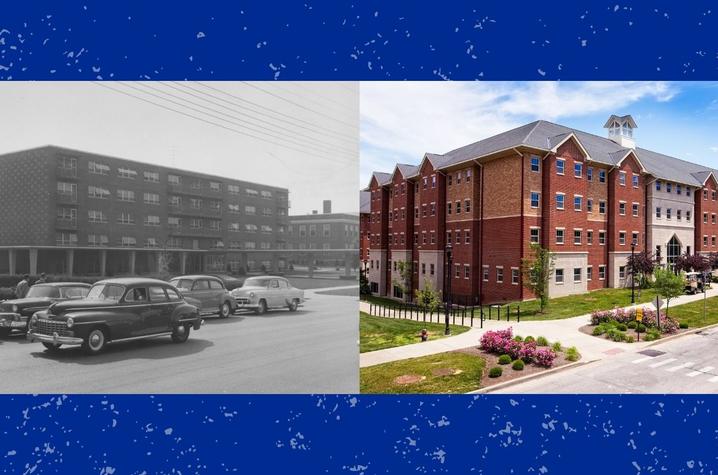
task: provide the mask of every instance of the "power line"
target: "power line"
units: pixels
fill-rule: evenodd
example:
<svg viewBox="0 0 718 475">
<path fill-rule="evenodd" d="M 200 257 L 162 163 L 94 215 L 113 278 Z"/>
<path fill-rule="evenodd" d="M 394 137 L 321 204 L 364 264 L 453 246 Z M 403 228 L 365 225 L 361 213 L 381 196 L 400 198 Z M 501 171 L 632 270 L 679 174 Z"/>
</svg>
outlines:
<svg viewBox="0 0 718 475">
<path fill-rule="evenodd" d="M 293 144 L 300 147 L 305 147 L 316 150 L 317 153 L 326 154 L 325 150 L 310 143 L 302 143 L 280 135 L 276 135 L 257 128 L 244 126 L 232 120 L 225 119 L 214 114 L 202 111 L 177 101 L 163 97 L 130 84 L 120 83 L 124 86 L 136 90 L 140 92 L 157 98 L 211 117 L 249 130 L 253 132 L 261 134 Z M 198 106 L 228 117 L 233 117 L 236 121 L 252 125 L 251 123 L 235 117 L 215 110 L 211 108 L 193 103 Z M 153 89 L 157 90 L 144 83 L 135 83 Z M 175 97 L 168 93 L 162 93 Z M 190 101 L 185 101 L 190 103 Z"/>
<path fill-rule="evenodd" d="M 200 82 L 195 83 L 205 88 L 216 91 L 220 93 L 233 98 L 241 102 L 251 104 L 257 106 L 270 112 L 273 114 L 288 118 L 312 127 L 317 127 L 316 123 L 311 122 L 276 111 L 269 109 L 264 106 L 227 92 Z M 322 131 L 326 133 L 344 137 L 350 140 L 354 141 L 357 139 L 356 135 L 348 135 L 327 128 L 323 128 Z M 357 123 L 350 126 L 355 129 L 357 128 Z M 254 111 L 266 116 L 268 114 L 257 111 Z M 183 83 L 175 82 L 175 84 L 185 84 Z"/>
<path fill-rule="evenodd" d="M 96 81 L 92 81 L 93 84 L 150 104 L 157 107 L 197 120 L 204 123 L 218 127 L 231 132 L 258 140 L 262 142 L 270 143 L 277 146 L 311 156 L 312 157 L 326 160 L 338 163 L 324 156 L 314 154 L 308 151 L 290 146 L 282 143 L 276 142 L 239 130 L 208 120 L 180 110 L 177 110 L 167 106 L 116 88 L 111 87 L 104 83 Z"/>
<path fill-rule="evenodd" d="M 297 135 L 302 139 L 306 140 L 307 135 L 297 131 L 276 124 L 276 122 L 272 122 L 253 116 L 235 108 L 229 107 L 211 100 L 201 97 L 206 93 L 199 92 L 199 95 L 184 90 L 170 84 L 160 83 L 171 88 L 180 92 L 180 93 L 189 95 L 223 108 L 237 113 L 258 122 L 267 124 L 271 127 L 275 127 L 290 133 Z M 335 143 L 328 142 L 318 139 L 311 138 L 314 142 L 322 143 L 339 151 L 353 153 L 353 151 L 348 149 L 343 148 Z M 219 99 L 217 100 L 224 101 L 223 99 Z"/>
<path fill-rule="evenodd" d="M 301 82 L 296 82 L 288 84 L 295 87 L 299 90 L 295 91 L 287 87 L 281 86 L 273 83 L 273 86 L 276 87 L 304 100 L 309 101 L 321 107 L 328 107 L 328 104 L 333 104 L 344 110 L 342 113 L 350 112 L 358 115 L 358 109 L 331 98 L 323 94 L 318 93 L 306 84 Z M 358 95 L 356 93 L 357 104 L 358 106 Z M 312 97 L 315 97 L 320 100 L 313 99 Z M 333 110 L 340 112 L 336 108 Z"/>
<path fill-rule="evenodd" d="M 315 110 L 304 105 L 293 101 L 282 96 L 262 88 L 253 83 L 247 82 L 242 83 L 284 101 L 306 110 L 317 114 L 325 117 L 342 124 L 350 126 L 355 127 L 355 125 L 344 122 L 338 119 L 323 112 Z"/>
</svg>

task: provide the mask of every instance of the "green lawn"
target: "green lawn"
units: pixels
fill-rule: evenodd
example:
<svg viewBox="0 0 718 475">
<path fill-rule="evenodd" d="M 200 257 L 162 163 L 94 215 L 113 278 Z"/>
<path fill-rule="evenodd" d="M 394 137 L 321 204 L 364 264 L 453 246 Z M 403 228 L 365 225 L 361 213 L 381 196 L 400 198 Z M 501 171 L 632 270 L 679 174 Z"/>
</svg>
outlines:
<svg viewBox="0 0 718 475">
<path fill-rule="evenodd" d="M 486 363 L 484 359 L 478 356 L 459 352 L 449 352 L 428 356 L 397 361 L 360 369 L 360 393 L 464 393 L 479 389 L 482 376 L 484 372 Z M 425 376 L 423 380 L 408 384 L 399 384 L 395 382 L 395 378 L 406 375 L 411 376 Z"/>
<path fill-rule="evenodd" d="M 668 316 L 672 317 L 682 323 L 687 323 L 690 328 L 696 328 L 718 323 L 718 297 L 706 298 L 706 315 L 704 320 L 703 315 L 704 304 L 703 300 L 668 308 Z"/>
<path fill-rule="evenodd" d="M 596 310 L 608 310 L 618 307 L 623 307 L 631 305 L 631 289 L 615 289 L 611 288 L 593 291 L 589 293 L 550 299 L 548 306 L 543 314 L 539 313 L 539 306 L 538 301 L 515 302 L 511 304 L 512 319 L 516 304 L 520 305 L 521 315 L 521 320 L 543 320 L 562 319 L 591 313 Z M 636 303 L 645 303 L 655 300 L 656 294 L 653 289 L 643 289 L 640 294 L 636 291 Z"/>
<path fill-rule="evenodd" d="M 366 295 L 368 296 L 364 296 L 364 301 L 375 304 L 379 305 L 388 306 L 398 306 L 404 304 L 404 302 L 386 297 L 383 297 L 371 295 Z"/>
<path fill-rule="evenodd" d="M 419 336 L 422 329 L 426 328 L 429 334 L 429 341 L 444 337 L 444 324 L 426 323 L 407 320 L 371 316 L 360 311 L 360 353 L 421 342 Z M 469 327 L 450 325 L 452 336 L 468 331 Z"/>
</svg>

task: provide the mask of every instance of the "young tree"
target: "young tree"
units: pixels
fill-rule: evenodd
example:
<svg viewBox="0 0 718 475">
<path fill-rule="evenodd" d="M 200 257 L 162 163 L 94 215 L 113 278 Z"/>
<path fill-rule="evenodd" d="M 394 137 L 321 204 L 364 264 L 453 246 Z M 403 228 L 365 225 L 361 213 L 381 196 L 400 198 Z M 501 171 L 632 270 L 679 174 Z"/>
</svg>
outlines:
<svg viewBox="0 0 718 475">
<path fill-rule="evenodd" d="M 645 250 L 628 257 L 627 262 L 628 267 L 632 270 L 632 275 L 638 276 L 638 280 L 640 284 L 640 288 L 644 288 L 647 281 L 647 276 L 652 275 L 654 271 L 657 261 L 655 255 Z"/>
<path fill-rule="evenodd" d="M 432 314 L 437 311 L 442 305 L 441 293 L 435 289 L 431 281 L 427 280 L 423 289 L 416 289 L 415 294 L 417 304 L 429 310 Z"/>
<path fill-rule="evenodd" d="M 540 308 L 540 312 L 543 313 L 548 304 L 549 294 L 549 283 L 554 271 L 554 266 L 555 256 L 547 249 L 542 248 L 539 244 L 532 244 L 531 249 L 534 256 L 521 260 L 522 270 L 524 276 L 523 285 L 534 294 L 539 301 Z"/>
<path fill-rule="evenodd" d="M 413 267 L 411 262 L 399 261 L 398 260 L 397 265 L 399 274 L 399 278 L 392 280 L 393 285 L 401 290 L 405 301 L 409 302 L 411 299 L 411 295 L 410 291 L 412 282 Z"/>
<path fill-rule="evenodd" d="M 360 294 L 365 295 L 367 295 L 371 293 L 370 287 L 367 275 L 367 271 L 365 269 L 361 269 L 360 272 Z"/>
<path fill-rule="evenodd" d="M 668 269 L 657 268 L 654 273 L 655 279 L 654 288 L 659 295 L 666 299 L 666 317 L 668 314 L 668 307 L 672 298 L 683 295 L 685 286 L 683 273 L 677 274 Z"/>
</svg>

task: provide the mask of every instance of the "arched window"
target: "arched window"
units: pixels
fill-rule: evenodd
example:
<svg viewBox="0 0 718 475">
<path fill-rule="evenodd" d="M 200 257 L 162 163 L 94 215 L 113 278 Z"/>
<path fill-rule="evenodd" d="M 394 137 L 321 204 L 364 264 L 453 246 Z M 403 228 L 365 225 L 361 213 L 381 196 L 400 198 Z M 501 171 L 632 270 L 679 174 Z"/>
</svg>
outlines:
<svg viewBox="0 0 718 475">
<path fill-rule="evenodd" d="M 674 234 L 667 244 L 667 260 L 668 268 L 673 269 L 677 258 L 681 255 L 681 244 Z"/>
</svg>

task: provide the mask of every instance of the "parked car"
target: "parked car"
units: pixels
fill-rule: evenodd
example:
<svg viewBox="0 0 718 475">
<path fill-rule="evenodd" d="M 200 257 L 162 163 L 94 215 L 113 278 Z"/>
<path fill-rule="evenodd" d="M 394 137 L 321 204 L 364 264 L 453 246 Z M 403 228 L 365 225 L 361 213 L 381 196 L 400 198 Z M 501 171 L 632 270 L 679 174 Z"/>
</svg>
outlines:
<svg viewBox="0 0 718 475">
<path fill-rule="evenodd" d="M 29 290 L 25 298 L 19 299 L 6 300 L 0 303 L 0 337 L 6 337 L 14 330 L 26 332 L 30 318 L 36 312 L 45 309 L 55 302 L 85 298 L 91 286 L 85 283 L 63 282 L 61 283 L 46 283 L 33 285 Z"/>
<path fill-rule="evenodd" d="M 27 337 L 31 341 L 40 341 L 50 351 L 56 351 L 63 345 L 81 345 L 87 354 L 96 354 L 102 351 L 109 342 L 121 340 L 156 336 L 166 334 L 171 336 L 173 342 L 180 343 L 187 341 L 191 329 L 198 330 L 202 324 L 197 307 L 187 303 L 179 292 L 172 285 L 160 280 L 141 278 L 119 278 L 100 281 L 93 285 L 84 299 L 53 303 L 48 309 L 37 312 L 31 317 Z"/>
<path fill-rule="evenodd" d="M 226 289 L 230 291 L 240 287 L 243 285 L 243 279 L 238 278 L 231 275 L 225 274 L 211 274 L 211 276 L 221 279 Z"/>
<path fill-rule="evenodd" d="M 237 309 L 249 309 L 253 310 L 258 314 L 264 314 L 268 309 L 275 308 L 287 308 L 291 311 L 296 311 L 299 306 L 303 305 L 304 301 L 304 291 L 293 287 L 285 278 L 277 276 L 261 276 L 247 278 L 241 288 L 234 289 L 231 293 L 237 304 Z"/>
<path fill-rule="evenodd" d="M 221 279 L 215 276 L 203 275 L 189 275 L 172 278 L 169 283 L 181 291 L 183 296 L 194 299 L 200 303 L 199 307 L 200 313 L 209 314 L 219 313 L 220 318 L 227 318 L 236 310 L 236 302 L 224 285 Z"/>
</svg>

